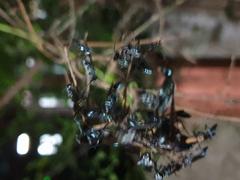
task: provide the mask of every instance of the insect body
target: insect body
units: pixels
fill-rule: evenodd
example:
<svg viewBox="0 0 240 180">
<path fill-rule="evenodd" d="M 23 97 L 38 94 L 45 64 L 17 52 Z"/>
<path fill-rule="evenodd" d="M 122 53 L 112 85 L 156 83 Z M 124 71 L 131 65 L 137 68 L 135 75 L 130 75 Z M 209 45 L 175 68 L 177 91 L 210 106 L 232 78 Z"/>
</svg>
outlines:
<svg viewBox="0 0 240 180">
<path fill-rule="evenodd" d="M 139 165 L 147 169 L 152 169 L 150 168 L 154 167 L 155 163 L 154 162 L 151 158 L 150 154 L 148 153 L 144 153 L 140 158 L 137 163 L 137 165 Z"/>
<path fill-rule="evenodd" d="M 192 137 L 190 137 L 186 139 L 186 143 L 190 144 L 199 143 L 206 140 L 211 139 L 216 135 L 217 124 L 214 124 L 212 127 L 208 128 L 204 131 L 202 131 L 194 132 L 194 136 Z"/>
<path fill-rule="evenodd" d="M 102 139 L 103 137 L 103 135 L 101 131 L 100 130 L 90 129 L 86 132 L 86 135 L 85 135 L 90 145 L 98 145 Z"/>
<path fill-rule="evenodd" d="M 80 57 L 82 66 L 83 66 L 87 79 L 87 84 L 88 84 L 93 81 L 96 80 L 97 77 L 95 71 L 92 60 L 91 51 L 89 47 L 85 44 L 81 43 L 76 40 L 74 42 L 74 46 L 78 51 L 80 53 L 78 53 Z"/>
<path fill-rule="evenodd" d="M 168 164 L 164 166 L 160 166 L 159 168 L 155 166 L 155 180 L 162 180 L 165 178 L 163 177 L 169 176 L 175 173 L 183 168 L 185 168 L 191 166 L 193 162 L 194 162 L 206 156 L 208 147 L 206 147 L 202 149 L 201 148 L 200 152 L 193 154 L 191 153 L 186 155 L 179 161 L 172 161 Z"/>
<path fill-rule="evenodd" d="M 90 56 L 86 56 L 82 61 L 83 66 L 86 73 L 86 74 L 88 81 L 88 82 L 92 82 L 92 81 L 96 80 L 97 76 L 96 78 L 95 70 L 92 64 L 92 62 Z"/>
<path fill-rule="evenodd" d="M 148 92 L 142 92 L 140 95 L 140 101 L 143 105 L 145 109 L 155 111 L 159 104 L 159 100 L 155 94 Z"/>
<path fill-rule="evenodd" d="M 79 100 L 79 94 L 76 88 L 73 87 L 72 84 L 68 84 L 66 87 L 67 94 L 70 99 L 75 103 Z"/>
<path fill-rule="evenodd" d="M 159 91 L 159 101 L 158 112 L 161 114 L 169 107 L 172 101 L 174 89 L 175 86 L 172 77 L 172 70 L 168 68 L 164 68 L 163 73 L 164 71 L 165 77 L 166 77 L 162 86 Z"/>
<path fill-rule="evenodd" d="M 116 60 L 123 75 L 120 80 L 110 86 L 105 99 L 100 105 L 91 99 L 91 96 L 86 95 L 90 90 L 91 82 L 96 79 L 96 75 L 92 60 L 91 50 L 85 43 L 76 43 L 81 64 L 86 74 L 87 84 L 86 90 L 79 91 L 80 88 L 68 84 L 66 88 L 67 94 L 74 104 L 74 119 L 77 126 L 77 141 L 80 143 L 88 143 L 91 147 L 100 145 L 105 138 L 109 137 L 114 147 L 124 146 L 125 147 L 132 147 L 138 152 L 144 152 L 135 163 L 147 170 L 156 171 L 154 176 L 156 180 L 163 180 L 165 177 L 173 174 L 184 168 L 191 166 L 194 162 L 206 156 L 207 152 L 207 147 L 200 150 L 196 150 L 197 145 L 203 141 L 214 137 L 216 133 L 217 124 L 202 131 L 197 131 L 190 135 L 182 122 L 182 118 L 189 118 L 192 116 L 183 110 L 175 111 L 174 97 L 175 85 L 173 78 L 173 70 L 165 66 L 161 68 L 165 79 L 162 85 L 159 89 L 152 90 L 148 89 L 130 89 L 129 85 L 133 75 L 137 75 L 138 71 L 146 75 L 151 76 L 154 72 L 146 61 L 147 53 L 158 47 L 158 43 L 147 46 L 134 45 L 130 44 L 121 48 L 114 56 L 114 60 Z M 169 154 L 174 157 L 167 157 L 172 160 L 164 166 L 161 162 L 156 161 L 155 156 L 151 157 L 155 153 L 159 155 Z M 131 92 L 134 92 L 131 100 L 137 97 L 131 108 L 131 103 L 127 103 L 128 97 L 132 95 Z"/>
</svg>

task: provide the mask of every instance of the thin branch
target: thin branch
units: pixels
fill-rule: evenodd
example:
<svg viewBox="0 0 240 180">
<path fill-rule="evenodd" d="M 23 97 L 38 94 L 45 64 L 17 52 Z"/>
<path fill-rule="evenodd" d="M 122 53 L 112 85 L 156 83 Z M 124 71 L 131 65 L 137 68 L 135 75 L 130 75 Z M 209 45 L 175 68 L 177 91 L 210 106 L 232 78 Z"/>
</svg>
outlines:
<svg viewBox="0 0 240 180">
<path fill-rule="evenodd" d="M 69 13 L 69 14 L 71 21 L 72 19 L 70 28 L 69 43 L 69 47 L 71 44 L 75 34 L 76 24 L 76 20 L 75 5 L 74 0 L 69 0 L 69 8 L 70 6 Z"/>
<path fill-rule="evenodd" d="M 3 5 L 3 9 L 2 9 L 4 14 L 7 14 L 4 16 L 8 16 L 6 20 L 6 18 L 4 18 L 6 21 L 14 27 L 21 27 L 23 30 L 26 26 L 23 20 L 19 18 L 19 15 L 18 17 L 16 9 L 12 9 L 12 8 L 9 4 L 8 2 L 5 3 L 1 5 Z M 8 21 L 8 20 L 12 21 L 11 23 L 9 22 Z M 15 23 L 12 25 L 13 21 Z"/>
<path fill-rule="evenodd" d="M 101 61 L 101 63 L 109 63 L 111 60 L 112 56 L 110 55 L 103 55 L 99 54 L 96 54 L 92 55 L 93 62 L 94 61 Z"/>
<path fill-rule="evenodd" d="M 88 41 L 87 43 L 89 47 L 94 48 L 110 48 L 114 47 L 114 42 L 104 41 Z M 144 45 L 149 44 L 156 42 L 163 41 L 158 37 L 154 37 L 156 38 L 149 38 L 136 40 L 130 41 L 133 43 L 138 43 L 136 42 L 140 41 L 140 45 Z M 120 47 L 124 46 L 127 43 L 123 42 L 116 42 L 115 45 L 117 50 Z"/>
<path fill-rule="evenodd" d="M 231 61 L 228 73 L 227 78 L 227 85 L 228 85 L 232 76 L 232 71 L 234 68 L 236 60 L 236 56 L 232 55 L 231 57 Z"/>
<path fill-rule="evenodd" d="M 155 4 L 156 5 L 159 17 L 159 35 L 161 38 L 164 29 L 165 21 L 164 17 L 164 13 L 162 5 L 162 0 L 154 0 Z"/>
<path fill-rule="evenodd" d="M 20 10 L 20 12 L 25 22 L 30 33 L 35 35 L 36 32 L 35 31 L 33 27 L 30 19 L 28 15 L 24 5 L 21 0 L 17 0 L 18 5 Z"/>
<path fill-rule="evenodd" d="M 185 111 L 190 113 L 191 114 L 203 117 L 203 118 L 207 118 L 213 120 L 219 120 L 231 122 L 240 123 L 240 118 L 234 117 L 225 116 L 213 114 L 214 113 L 209 113 L 201 112 L 187 107 L 179 106 L 175 106 L 180 109 L 184 109 Z"/>
<path fill-rule="evenodd" d="M 49 29 L 50 34 L 53 34 L 55 36 L 59 36 L 61 34 L 73 24 L 74 19 L 70 18 L 66 21 L 64 22 L 63 18 L 64 20 L 65 18 L 65 14 L 64 16 L 56 20 L 55 21 Z M 76 17 L 81 17 L 88 9 L 94 2 L 95 4 L 95 0 L 90 1 L 89 3 L 82 6 L 81 5 L 79 9 L 75 11 L 75 17 L 78 18 Z"/>
<path fill-rule="evenodd" d="M 154 14 L 148 19 L 150 20 L 148 20 L 137 28 L 125 38 L 124 43 L 124 44 L 128 43 L 134 39 L 136 37 L 143 32 L 157 21 L 159 20 L 159 14 Z M 180 0 L 176 2 L 176 4 L 168 8 L 162 10 L 163 12 L 161 13 L 165 15 L 167 14 L 173 10 L 177 7 L 181 5 L 188 0 Z"/>
<path fill-rule="evenodd" d="M 16 81 L 14 85 L 12 85 L 0 99 L 0 109 L 1 109 L 11 101 L 17 93 L 19 93 L 20 90 L 30 84 L 32 80 L 33 76 L 39 72 L 43 66 L 43 63 L 41 61 L 37 61 L 36 65 L 28 71 L 24 73 L 22 77 L 17 81 Z"/>
<path fill-rule="evenodd" d="M 7 22 L 13 26 L 17 25 L 16 24 L 16 22 L 4 11 L 1 7 L 0 9 L 0 17 L 1 17 Z"/>
<path fill-rule="evenodd" d="M 77 87 L 77 83 L 76 78 L 73 72 L 72 65 L 71 67 L 70 61 L 68 55 L 68 51 L 67 47 L 64 47 L 64 59 L 70 71 L 71 76 L 73 81 L 74 86 Z"/>
<path fill-rule="evenodd" d="M 195 58 L 187 52 L 185 51 L 181 51 L 180 53 L 186 61 L 187 61 L 193 64 L 197 64 L 197 62 L 196 58 Z"/>
<path fill-rule="evenodd" d="M 94 85 L 99 88 L 101 88 L 105 90 L 108 90 L 109 88 L 109 84 L 105 83 L 107 82 L 101 81 L 97 79 L 97 80 L 94 81 L 93 84 Z"/>
<path fill-rule="evenodd" d="M 121 31 L 125 29 L 124 28 L 128 26 L 130 21 L 135 14 L 136 16 L 137 11 L 138 13 L 141 7 L 142 9 L 143 5 L 140 3 L 136 3 L 138 4 L 133 3 L 129 9 L 124 13 L 122 18 L 119 21 L 114 31 L 114 33 L 113 33 L 116 38 L 120 35 Z"/>
<path fill-rule="evenodd" d="M 223 96 L 218 94 L 214 95 L 201 95 L 197 94 L 199 95 L 194 95 L 182 93 L 180 92 L 176 92 L 175 95 L 175 97 L 182 98 L 186 99 L 199 100 L 207 102 L 215 102 L 213 101 L 218 102 L 227 103 L 231 102 L 240 103 L 240 99 L 236 97 L 237 98 L 227 97 L 228 96 L 224 97 Z"/>
<path fill-rule="evenodd" d="M 144 23 L 136 29 L 131 33 L 130 33 L 128 37 L 125 38 L 124 43 L 125 44 L 129 42 L 137 36 L 143 32 L 149 27 L 155 23 L 159 18 L 159 15 L 157 14 L 153 14 L 149 20 Z"/>
<path fill-rule="evenodd" d="M 74 73 L 77 77 L 77 78 L 81 80 L 84 79 L 84 75 L 78 71 L 77 67 L 76 62 L 72 63 L 71 66 L 72 64 L 74 65 L 70 67 L 72 67 Z"/>
<path fill-rule="evenodd" d="M 27 26 L 29 32 L 31 36 L 30 41 L 34 43 L 38 50 L 43 54 L 50 59 L 52 59 L 54 56 L 52 53 L 56 52 L 51 50 L 54 50 L 54 48 L 48 48 L 48 49 L 52 51 L 53 52 L 49 53 L 45 48 L 44 50 L 43 46 L 46 45 L 46 47 L 53 47 L 51 44 L 45 41 L 38 35 L 37 34 L 34 29 L 30 19 L 28 15 L 24 5 L 21 0 L 17 0 L 20 11 L 25 22 Z"/>
</svg>

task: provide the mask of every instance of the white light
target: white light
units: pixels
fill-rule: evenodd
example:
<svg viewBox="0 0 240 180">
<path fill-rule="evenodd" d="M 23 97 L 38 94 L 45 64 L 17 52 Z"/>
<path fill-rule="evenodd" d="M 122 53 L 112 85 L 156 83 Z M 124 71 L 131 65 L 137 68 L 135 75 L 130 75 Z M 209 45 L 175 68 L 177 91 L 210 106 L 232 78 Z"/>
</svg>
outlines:
<svg viewBox="0 0 240 180">
<path fill-rule="evenodd" d="M 67 102 L 68 107 L 73 108 L 74 104 L 71 99 L 68 99 Z"/>
<path fill-rule="evenodd" d="M 49 135 L 51 134 L 45 134 L 40 137 L 40 143 L 37 150 L 39 154 L 43 156 L 52 155 L 57 153 L 57 146 L 59 146 L 62 142 L 62 136 L 59 134 Z"/>
<path fill-rule="evenodd" d="M 32 68 L 35 64 L 35 59 L 31 57 L 28 57 L 26 60 L 26 66 L 30 68 Z"/>
<path fill-rule="evenodd" d="M 19 135 L 17 139 L 17 143 L 16 148 L 18 154 L 20 155 L 24 155 L 28 153 L 30 144 L 30 139 L 28 135 L 29 134 L 23 133 Z"/>
<path fill-rule="evenodd" d="M 36 20 L 37 18 L 40 19 L 46 19 L 47 17 L 47 12 L 46 11 L 42 9 L 38 9 L 36 15 L 35 14 L 36 18 L 35 16 Z"/>
<path fill-rule="evenodd" d="M 55 97 L 41 97 L 38 102 L 39 106 L 43 108 L 56 108 L 59 104 L 58 99 Z"/>
</svg>

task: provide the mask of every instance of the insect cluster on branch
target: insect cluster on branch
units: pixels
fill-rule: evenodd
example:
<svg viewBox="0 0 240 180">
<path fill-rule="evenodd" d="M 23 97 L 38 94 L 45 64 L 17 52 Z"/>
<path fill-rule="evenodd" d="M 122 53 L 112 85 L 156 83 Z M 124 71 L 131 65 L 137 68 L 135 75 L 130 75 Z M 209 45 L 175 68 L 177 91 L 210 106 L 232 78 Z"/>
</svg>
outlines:
<svg viewBox="0 0 240 180">
<path fill-rule="evenodd" d="M 131 81 L 137 81 L 134 77 L 134 73 L 142 76 L 153 77 L 155 71 L 149 64 L 148 53 L 156 51 L 160 47 L 160 43 L 153 43 L 149 45 L 140 45 L 140 43 L 131 43 L 122 47 L 115 52 L 113 60 L 117 63 L 121 75 L 119 79 L 110 86 L 104 101 L 98 104 L 90 103 L 94 101 L 90 95 L 91 89 L 98 77 L 97 77 L 93 63 L 90 48 L 84 43 L 75 42 L 75 48 L 77 48 L 77 58 L 85 74 L 86 81 L 85 85 L 80 85 L 68 84 L 66 88 L 68 96 L 73 101 L 74 119 L 78 128 L 77 140 L 80 144 L 87 143 L 91 147 L 95 147 L 101 144 L 107 144 L 116 147 L 121 146 L 134 148 L 139 156 L 136 164 L 153 173 L 156 180 L 161 180 L 165 177 L 171 175 L 184 168 L 191 166 L 192 163 L 206 156 L 208 147 L 204 146 L 202 149 L 201 143 L 215 136 L 217 126 L 216 124 L 201 131 L 189 132 L 183 122 L 192 115 L 182 110 L 175 110 L 174 98 L 175 86 L 172 69 L 166 66 L 160 67 L 164 80 L 160 88 L 147 89 L 143 87 L 139 88 L 130 87 Z M 161 161 L 163 156 L 168 156 L 168 162 Z M 128 103 L 132 99 L 133 102 Z"/>
</svg>

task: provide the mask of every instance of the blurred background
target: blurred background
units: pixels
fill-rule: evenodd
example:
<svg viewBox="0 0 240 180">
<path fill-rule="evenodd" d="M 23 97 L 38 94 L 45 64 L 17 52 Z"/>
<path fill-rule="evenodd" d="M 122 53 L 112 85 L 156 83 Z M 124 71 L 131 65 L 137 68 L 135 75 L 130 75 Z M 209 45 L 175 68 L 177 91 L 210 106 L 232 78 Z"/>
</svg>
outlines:
<svg viewBox="0 0 240 180">
<path fill-rule="evenodd" d="M 97 68 L 97 77 L 105 83 L 101 86 L 109 85 L 118 78 L 114 74 L 116 68 L 112 58 L 114 47 L 114 42 L 119 42 L 123 39 L 128 40 L 136 38 L 143 42 L 150 42 L 160 40 L 162 45 L 162 52 L 150 54 L 152 66 L 157 67 L 163 53 L 168 63 L 174 70 L 174 78 L 176 82 L 176 92 L 175 96 L 178 109 L 184 109 L 193 115 L 191 119 L 187 120 L 186 126 L 202 126 L 216 122 L 220 125 L 216 137 L 209 144 L 209 152 L 207 157 L 167 179 L 198 180 L 208 179 L 215 180 L 240 180 L 240 71 L 239 67 L 240 53 L 240 0 L 151 0 L 147 1 L 141 0 L 39 0 L 0 1 L 0 120 L 0 179 L 41 179 L 45 180 L 58 179 L 153 179 L 152 175 L 145 172 L 135 165 L 136 157 L 125 149 L 116 149 L 105 146 L 87 151 L 85 147 L 80 147 L 75 140 L 76 128 L 73 119 L 72 105 L 65 93 L 66 77 L 66 67 L 63 60 L 63 46 L 69 44 L 73 38 L 83 39 L 87 36 L 88 45 L 92 48 L 94 64 Z M 151 87 L 158 86 L 162 80 L 156 72 L 151 82 Z M 100 99 L 106 94 L 100 89 L 96 88 L 92 96 Z"/>
</svg>

